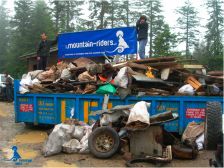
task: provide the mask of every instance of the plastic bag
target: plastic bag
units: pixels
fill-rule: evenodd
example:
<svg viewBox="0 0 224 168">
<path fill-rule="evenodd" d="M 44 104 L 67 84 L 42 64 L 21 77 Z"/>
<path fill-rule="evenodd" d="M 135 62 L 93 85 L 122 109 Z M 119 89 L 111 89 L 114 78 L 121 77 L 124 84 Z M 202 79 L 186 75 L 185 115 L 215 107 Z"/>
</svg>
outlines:
<svg viewBox="0 0 224 168">
<path fill-rule="evenodd" d="M 204 134 L 200 135 L 196 140 L 196 142 L 198 150 L 202 150 L 204 145 Z"/>
<path fill-rule="evenodd" d="M 117 75 L 114 79 L 114 83 L 115 85 L 123 88 L 127 88 L 128 82 L 128 80 L 127 67 L 122 67 L 124 68 L 121 68 Z"/>
<path fill-rule="evenodd" d="M 63 69 L 61 74 L 60 78 L 66 80 L 67 78 L 67 80 L 71 78 L 71 72 L 67 69 Z"/>
<path fill-rule="evenodd" d="M 149 113 L 147 109 L 150 107 L 151 103 L 148 103 L 144 101 L 139 101 L 141 102 L 136 103 L 132 109 L 130 110 L 130 114 L 128 119 L 127 124 L 129 124 L 133 122 L 139 121 L 147 124 L 150 124 L 150 117 Z"/>
<path fill-rule="evenodd" d="M 74 132 L 72 133 L 72 137 L 76 139 L 81 140 L 83 138 L 84 134 L 84 130 L 83 126 L 75 126 Z"/>
<path fill-rule="evenodd" d="M 195 92 L 193 87 L 189 84 L 187 84 L 183 86 L 178 90 L 178 93 L 183 93 L 191 95 L 194 95 Z"/>
<path fill-rule="evenodd" d="M 99 94 L 112 94 L 116 93 L 116 90 L 114 86 L 109 83 L 108 84 L 101 86 L 97 89 L 96 93 Z"/>
<path fill-rule="evenodd" d="M 34 70 L 36 71 L 32 71 L 28 73 L 31 77 L 31 79 L 35 79 L 39 74 L 43 72 L 43 70 Z"/>
<path fill-rule="evenodd" d="M 32 85 L 38 84 L 42 83 L 36 78 L 32 80 Z"/>
<path fill-rule="evenodd" d="M 32 82 L 31 75 L 29 74 L 25 74 L 27 75 L 23 75 L 21 82 L 20 80 L 20 85 L 25 86 L 32 86 Z"/>
<path fill-rule="evenodd" d="M 92 127 L 90 126 L 85 126 L 84 128 L 84 132 L 85 134 L 81 140 L 80 142 L 80 146 L 79 147 L 80 149 L 79 153 L 89 153 L 88 143 L 88 139 L 89 137 L 92 132 Z"/>
<path fill-rule="evenodd" d="M 52 66 L 48 71 L 44 71 L 44 72 L 38 74 L 37 78 L 41 81 L 46 80 L 50 80 L 54 81 L 57 77 L 57 73 L 56 72 L 57 70 L 55 66 Z"/>
<path fill-rule="evenodd" d="M 182 142 L 184 142 L 190 145 L 194 144 L 194 143 L 199 136 L 203 134 L 204 130 L 204 124 L 205 126 L 204 122 L 203 122 L 199 124 L 195 122 L 192 122 L 188 123 L 188 124 L 182 136 Z"/>
<path fill-rule="evenodd" d="M 79 152 L 80 149 L 78 147 L 80 146 L 80 142 L 76 139 L 71 139 L 70 141 L 66 142 L 62 145 L 62 151 L 66 153 L 70 153 L 68 154 L 72 153 L 76 153 Z"/>
<path fill-rule="evenodd" d="M 75 126 L 73 125 L 63 124 L 63 123 L 55 126 L 52 132 L 49 136 L 43 147 L 43 153 L 45 157 L 48 156 L 50 156 L 61 152 L 62 150 L 62 145 L 66 142 L 68 142 L 71 138 L 71 134 L 74 130 Z"/>
<path fill-rule="evenodd" d="M 88 72 L 89 71 L 86 71 L 82 73 L 78 76 L 78 80 L 81 81 L 96 81 L 96 76 L 95 75 L 91 76 Z"/>
<path fill-rule="evenodd" d="M 29 92 L 28 86 L 32 86 L 33 85 L 32 82 L 31 75 L 29 74 L 25 74 L 22 76 L 22 80 L 20 82 L 19 92 L 22 94 L 24 94 L 28 92 Z"/>
</svg>

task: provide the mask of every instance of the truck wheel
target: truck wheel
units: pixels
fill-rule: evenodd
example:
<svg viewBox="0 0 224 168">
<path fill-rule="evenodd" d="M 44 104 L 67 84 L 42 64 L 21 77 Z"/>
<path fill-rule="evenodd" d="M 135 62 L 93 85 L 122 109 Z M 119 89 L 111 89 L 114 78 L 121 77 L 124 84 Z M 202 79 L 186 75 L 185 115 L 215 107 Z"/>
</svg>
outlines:
<svg viewBox="0 0 224 168">
<path fill-rule="evenodd" d="M 222 118 L 221 103 L 219 102 L 207 102 L 206 114 L 205 127 L 205 148 L 211 150 L 212 150 L 216 149 L 218 142 L 218 136 L 219 138 L 221 133 L 222 135 Z"/>
<path fill-rule="evenodd" d="M 117 151 L 119 147 L 120 141 L 119 135 L 118 134 L 113 128 L 106 126 L 102 127 L 99 127 L 94 130 L 89 137 L 88 142 L 88 144 L 90 151 L 95 157 L 100 158 L 108 158 L 113 156 Z"/>
</svg>

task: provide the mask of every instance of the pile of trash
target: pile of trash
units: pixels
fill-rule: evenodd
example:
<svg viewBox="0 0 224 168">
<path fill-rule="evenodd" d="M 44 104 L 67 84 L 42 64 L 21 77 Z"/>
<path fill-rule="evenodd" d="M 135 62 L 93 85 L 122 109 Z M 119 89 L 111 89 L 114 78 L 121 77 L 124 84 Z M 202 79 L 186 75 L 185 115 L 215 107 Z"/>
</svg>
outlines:
<svg viewBox="0 0 224 168">
<path fill-rule="evenodd" d="M 126 163 L 127 166 L 134 166 L 133 163 L 141 161 L 145 161 L 155 163 L 167 163 L 171 162 L 173 158 L 186 159 L 194 159 L 198 156 L 198 151 L 203 149 L 204 143 L 204 122 L 198 124 L 194 122 L 189 123 L 183 134 L 181 139 L 177 138 L 172 134 L 165 131 L 162 125 L 164 123 L 170 122 L 178 119 L 178 114 L 173 113 L 170 111 L 151 116 L 148 112 L 151 104 L 144 101 L 140 101 L 135 104 L 125 105 L 119 105 L 109 109 L 98 110 L 94 115 L 100 115 L 100 119 L 90 126 L 80 121 L 74 119 L 70 119 L 63 123 L 56 125 L 43 146 L 43 156 L 50 156 L 62 152 L 70 154 L 73 153 L 80 153 L 82 154 L 91 152 L 96 158 L 109 158 L 119 152 L 127 162 Z"/>
<path fill-rule="evenodd" d="M 133 60 L 116 64 L 114 63 L 98 64 L 87 58 L 79 58 L 69 62 L 65 61 L 60 62 L 56 65 L 51 67 L 46 71 L 39 70 L 33 71 L 23 75 L 20 84 L 20 88 L 19 90 L 21 94 L 28 93 L 63 93 L 86 94 L 90 94 L 94 93 L 101 94 L 114 94 L 119 95 L 122 99 L 129 95 L 135 95 L 139 96 L 148 95 L 160 95 L 164 96 L 171 95 L 198 95 L 202 96 L 217 95 L 223 95 L 223 71 L 214 71 L 206 73 L 206 69 L 202 65 L 180 64 L 176 57 L 160 57 L 158 58 L 152 58 L 141 60 Z"/>
</svg>

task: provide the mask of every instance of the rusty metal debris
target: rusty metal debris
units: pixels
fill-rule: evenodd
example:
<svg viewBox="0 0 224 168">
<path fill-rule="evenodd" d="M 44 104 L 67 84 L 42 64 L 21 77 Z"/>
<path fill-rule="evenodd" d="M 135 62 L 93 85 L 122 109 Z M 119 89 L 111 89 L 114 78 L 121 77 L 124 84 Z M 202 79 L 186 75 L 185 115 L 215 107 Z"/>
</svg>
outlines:
<svg viewBox="0 0 224 168">
<path fill-rule="evenodd" d="M 56 65 L 51 67 L 46 71 L 36 71 L 30 72 L 22 78 L 20 93 L 30 92 L 37 93 L 66 93 L 89 94 L 93 93 L 102 85 L 109 83 L 116 86 L 117 90 L 115 94 L 120 96 L 123 100 L 127 95 L 138 95 L 140 91 L 145 93 L 139 95 L 158 95 L 165 96 L 179 94 L 177 90 L 187 83 L 189 83 L 195 90 L 193 94 L 201 96 L 218 95 L 223 95 L 223 72 L 219 71 L 214 71 L 210 72 L 206 76 L 206 69 L 201 65 L 197 65 L 181 64 L 177 57 L 160 57 L 158 58 L 152 58 L 141 60 L 133 60 L 116 64 L 110 63 L 103 64 L 94 62 L 93 60 L 86 58 L 80 58 L 73 60 L 62 61 Z M 122 68 L 125 68 L 125 74 L 127 85 L 120 84 L 122 77 L 117 80 L 116 76 Z M 219 90 L 218 92 L 212 91 L 211 86 L 215 85 Z"/>
</svg>

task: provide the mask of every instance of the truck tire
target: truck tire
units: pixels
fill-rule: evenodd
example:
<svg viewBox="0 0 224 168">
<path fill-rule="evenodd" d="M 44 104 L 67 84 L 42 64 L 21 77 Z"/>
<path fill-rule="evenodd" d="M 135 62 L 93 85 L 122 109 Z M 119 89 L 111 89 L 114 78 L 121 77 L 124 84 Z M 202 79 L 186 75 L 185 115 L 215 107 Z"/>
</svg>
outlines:
<svg viewBox="0 0 224 168">
<path fill-rule="evenodd" d="M 118 150 L 120 142 L 120 139 L 118 134 L 113 128 L 106 126 L 102 126 L 104 127 L 99 127 L 94 130 L 91 134 L 88 139 L 88 144 L 90 151 L 95 157 L 100 158 L 108 158 L 113 156 Z"/>
<path fill-rule="evenodd" d="M 206 114 L 205 123 L 205 148 L 209 150 L 215 150 L 217 146 L 218 142 L 218 136 L 219 138 L 221 133 L 222 135 L 222 118 L 221 103 L 219 102 L 207 102 Z"/>
</svg>

